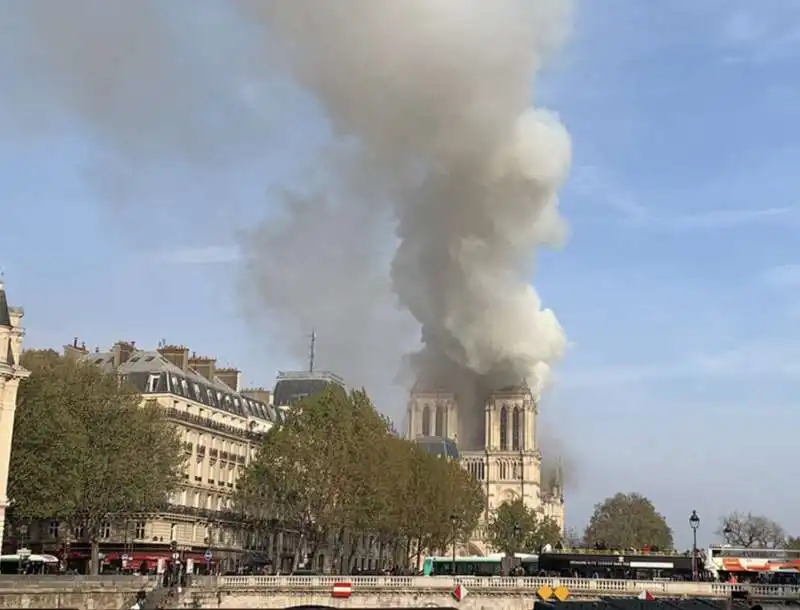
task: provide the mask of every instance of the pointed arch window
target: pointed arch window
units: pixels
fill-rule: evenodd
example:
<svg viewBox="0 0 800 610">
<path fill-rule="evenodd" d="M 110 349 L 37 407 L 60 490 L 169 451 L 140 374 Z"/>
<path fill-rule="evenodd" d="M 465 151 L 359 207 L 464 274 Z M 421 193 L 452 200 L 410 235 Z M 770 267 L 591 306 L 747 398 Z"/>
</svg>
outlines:
<svg viewBox="0 0 800 610">
<path fill-rule="evenodd" d="M 512 414 L 512 450 L 521 450 L 522 424 L 522 414 L 519 407 L 514 407 Z"/>
<path fill-rule="evenodd" d="M 500 409 L 499 434 L 499 444 L 501 450 L 507 450 L 508 446 L 508 409 L 504 406 Z"/>
<path fill-rule="evenodd" d="M 422 436 L 431 436 L 431 411 L 429 406 L 425 405 L 422 412 Z"/>
<path fill-rule="evenodd" d="M 435 413 L 435 435 L 441 437 L 446 436 L 446 420 L 445 416 L 446 414 L 444 405 L 437 405 Z"/>
</svg>

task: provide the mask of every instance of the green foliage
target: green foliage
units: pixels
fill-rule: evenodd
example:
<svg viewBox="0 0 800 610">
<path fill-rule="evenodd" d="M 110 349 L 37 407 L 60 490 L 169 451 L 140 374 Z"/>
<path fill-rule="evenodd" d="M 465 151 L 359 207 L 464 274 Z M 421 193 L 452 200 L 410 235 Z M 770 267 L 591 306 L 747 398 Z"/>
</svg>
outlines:
<svg viewBox="0 0 800 610">
<path fill-rule="evenodd" d="M 481 489 L 458 464 L 438 458 L 418 449 L 416 445 L 397 438 L 388 420 L 379 414 L 364 391 L 353 391 L 349 395 L 336 388 L 330 388 L 303 401 L 289 414 L 285 425 L 274 428 L 268 433 L 256 459 L 251 463 L 240 480 L 235 496 L 235 505 L 254 523 L 263 525 L 281 523 L 297 528 L 313 554 L 323 542 L 333 539 L 336 559 L 344 562 L 347 543 L 365 534 L 377 536 L 380 544 L 398 548 L 413 540 L 420 549 L 445 549 L 455 537 L 464 538 L 475 528 L 483 506 Z M 458 517 L 455 528 L 450 515 Z"/>
<path fill-rule="evenodd" d="M 166 420 L 163 411 L 154 404 L 141 405 L 141 396 L 113 375 L 105 374 L 97 367 L 64 359 L 51 350 L 24 352 L 21 364 L 32 372 L 20 385 L 13 437 L 8 495 L 14 500 L 14 519 L 22 521 L 57 518 L 84 528 L 95 543 L 101 523 L 122 519 L 126 515 L 154 511 L 166 502 L 169 494 L 178 487 L 184 458 L 177 432 Z"/>
<path fill-rule="evenodd" d="M 674 547 L 672 531 L 663 516 L 657 512 L 651 501 L 642 495 L 635 493 L 628 494 L 618 493 L 595 506 L 594 512 L 585 531 L 584 541 L 588 546 L 601 545 L 613 549 L 620 549 L 653 547 L 663 550 L 670 550 Z"/>
<path fill-rule="evenodd" d="M 768 517 L 751 513 L 745 513 L 734 512 L 721 518 L 717 534 L 721 536 L 727 544 L 739 547 L 780 548 L 787 544 L 786 534 L 782 526 Z"/>
<path fill-rule="evenodd" d="M 521 498 L 510 502 L 505 502 L 498 507 L 489 524 L 487 531 L 492 547 L 510 555 L 517 552 L 525 552 L 538 553 L 540 548 L 548 543 L 554 545 L 561 542 L 562 537 L 561 530 L 557 522 L 535 510 L 527 508 Z"/>
</svg>

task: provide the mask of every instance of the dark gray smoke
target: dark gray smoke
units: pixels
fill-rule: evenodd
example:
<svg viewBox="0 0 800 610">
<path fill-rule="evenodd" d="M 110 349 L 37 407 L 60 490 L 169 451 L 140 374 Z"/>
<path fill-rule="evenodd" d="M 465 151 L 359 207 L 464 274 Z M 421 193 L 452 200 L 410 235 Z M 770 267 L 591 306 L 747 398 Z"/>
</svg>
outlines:
<svg viewBox="0 0 800 610">
<path fill-rule="evenodd" d="M 284 74 L 317 101 L 333 135 L 308 172 L 303 189 L 290 196 L 277 195 L 283 214 L 254 229 L 246 244 L 248 276 L 261 309 L 286 333 L 294 333 L 296 354 L 302 355 L 311 326 L 319 327 L 323 359 L 354 383 L 371 382 L 396 369 L 409 327 L 400 311 L 408 311 L 422 330 L 422 347 L 409 361 L 418 382 L 458 389 L 475 400 L 488 390 L 526 379 L 537 392 L 546 381 L 550 364 L 562 355 L 566 338 L 552 311 L 543 308 L 530 282 L 536 248 L 561 243 L 566 231 L 558 212 L 556 193 L 570 166 L 570 138 L 553 113 L 531 107 L 533 80 L 544 59 L 563 39 L 570 23 L 569 0 L 232 0 L 227 3 L 131 0 L 28 0 L 8 5 L 0 31 L 0 48 L 22 84 L 0 106 L 17 110 L 13 126 L 34 129 L 63 112 L 80 118 L 118 163 L 136 164 L 170 157 L 185 163 L 229 163 L 270 138 L 263 114 L 253 107 L 252 88 Z M 483 419 L 481 408 L 460 434 L 468 442 L 477 442 Z"/>
</svg>

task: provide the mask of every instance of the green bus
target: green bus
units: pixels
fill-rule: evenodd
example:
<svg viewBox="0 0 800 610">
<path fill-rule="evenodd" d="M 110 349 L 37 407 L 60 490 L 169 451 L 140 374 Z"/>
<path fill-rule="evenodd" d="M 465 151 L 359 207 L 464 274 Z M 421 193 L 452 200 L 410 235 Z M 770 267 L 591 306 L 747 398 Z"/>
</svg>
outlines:
<svg viewBox="0 0 800 610">
<path fill-rule="evenodd" d="M 453 558 L 441 556 L 433 557 L 425 557 L 423 565 L 423 576 L 449 576 L 453 574 L 453 567 L 455 563 L 455 576 L 501 576 L 502 561 L 506 555 L 503 554 L 493 554 L 486 556 L 478 556 L 456 557 L 454 562 Z M 526 576 L 536 576 L 538 571 L 538 556 L 532 554 L 516 553 L 515 557 L 520 560 Z"/>
</svg>

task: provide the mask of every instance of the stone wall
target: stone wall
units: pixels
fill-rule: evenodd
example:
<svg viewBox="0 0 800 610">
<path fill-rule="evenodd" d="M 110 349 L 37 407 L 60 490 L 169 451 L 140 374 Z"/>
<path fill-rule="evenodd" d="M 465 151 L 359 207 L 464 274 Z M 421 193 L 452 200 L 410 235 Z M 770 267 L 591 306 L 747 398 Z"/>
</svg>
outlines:
<svg viewBox="0 0 800 610">
<path fill-rule="evenodd" d="M 456 608 L 464 610 L 532 610 L 534 598 L 529 595 L 495 595 L 481 594 L 469 595 L 457 603 L 451 595 L 428 593 L 416 594 L 400 592 L 374 593 L 364 593 L 355 595 L 348 599 L 333 598 L 330 594 L 303 592 L 305 593 L 272 592 L 261 594 L 227 593 L 190 593 L 183 596 L 180 607 L 187 608 L 203 608 L 223 610 L 268 609 L 288 609 L 302 607 L 357 608 Z"/>
<path fill-rule="evenodd" d="M 95 578 L 47 576 L 42 577 L 28 576 L 22 577 L 10 576 L 1 576 L 0 581 L 0 610 L 28 608 L 62 610 L 118 610 L 131 607 L 139 590 L 151 590 L 153 581 L 146 578 L 134 577 L 127 578 L 99 577 Z"/>
</svg>

